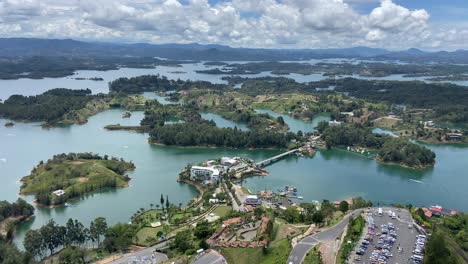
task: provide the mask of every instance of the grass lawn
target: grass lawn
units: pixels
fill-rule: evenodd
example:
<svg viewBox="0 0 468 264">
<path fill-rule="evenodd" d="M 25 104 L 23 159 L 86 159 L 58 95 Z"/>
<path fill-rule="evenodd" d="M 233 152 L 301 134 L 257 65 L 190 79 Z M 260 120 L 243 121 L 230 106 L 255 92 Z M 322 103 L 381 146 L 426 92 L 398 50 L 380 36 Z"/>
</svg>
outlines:
<svg viewBox="0 0 468 264">
<path fill-rule="evenodd" d="M 149 227 L 145 227 L 141 229 L 137 232 L 137 235 L 139 243 L 145 244 L 146 239 L 150 237 L 155 238 L 156 238 L 156 236 L 159 231 L 163 231 L 163 227 L 161 226 L 159 227 L 153 228 Z"/>
<path fill-rule="evenodd" d="M 225 248 L 221 249 L 221 254 L 227 259 L 227 263 L 244 264 L 256 263 L 269 264 L 282 264 L 286 263 L 288 257 L 290 252 L 291 248 L 289 241 L 285 239 L 280 240 L 272 242 L 269 249 L 267 254 L 264 254 L 262 248 Z"/>
<path fill-rule="evenodd" d="M 322 263 L 321 258 L 319 255 L 319 249 L 318 251 L 319 245 L 317 245 L 308 252 L 303 262 L 303 264 L 320 264 Z"/>
<path fill-rule="evenodd" d="M 212 212 L 216 215 L 220 217 L 223 217 L 230 213 L 232 211 L 232 207 L 230 206 L 220 206 L 218 207 Z"/>
<path fill-rule="evenodd" d="M 172 223 L 177 219 L 181 219 L 185 217 L 192 217 L 193 215 L 191 211 L 184 212 L 182 211 L 183 212 L 178 212 L 174 214 L 173 213 L 170 217 L 171 223 Z"/>
<path fill-rule="evenodd" d="M 329 225 L 327 226 L 333 226 L 339 222 L 343 219 L 343 213 L 341 211 L 337 211 L 335 212 L 334 213 L 333 218 L 331 220 Z"/>
</svg>

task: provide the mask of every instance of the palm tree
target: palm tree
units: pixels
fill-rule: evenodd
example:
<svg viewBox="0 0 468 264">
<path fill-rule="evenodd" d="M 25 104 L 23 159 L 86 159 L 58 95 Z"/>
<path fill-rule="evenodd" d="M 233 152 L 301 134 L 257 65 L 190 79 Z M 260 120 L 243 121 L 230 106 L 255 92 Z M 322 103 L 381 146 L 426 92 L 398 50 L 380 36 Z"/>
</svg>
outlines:
<svg viewBox="0 0 468 264">
<path fill-rule="evenodd" d="M 150 205 L 151 211 L 154 205 L 152 202 Z"/>
</svg>

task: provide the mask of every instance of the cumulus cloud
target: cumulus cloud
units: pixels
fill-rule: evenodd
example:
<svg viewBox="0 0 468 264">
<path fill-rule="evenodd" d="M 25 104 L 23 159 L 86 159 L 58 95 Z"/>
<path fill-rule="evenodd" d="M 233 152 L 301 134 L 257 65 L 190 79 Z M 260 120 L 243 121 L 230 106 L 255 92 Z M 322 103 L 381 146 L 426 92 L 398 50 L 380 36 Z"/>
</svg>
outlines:
<svg viewBox="0 0 468 264">
<path fill-rule="evenodd" d="M 425 47 L 439 47 L 447 43 L 443 38 L 456 38 L 457 34 L 468 34 L 462 30 L 458 30 L 456 34 L 449 34 L 433 28 L 429 25 L 430 15 L 424 10 L 412 10 L 388 0 L 382 0 L 378 6 L 367 14 L 358 13 L 348 2 L 371 1 L 376 0 L 256 0 L 227 0 L 213 4 L 205 0 L 117 0 L 0 0 L 0 36 L 55 37 L 132 42 L 145 42 L 161 43 L 174 42 L 183 43 L 192 42 L 225 44 L 235 46 L 260 47 L 312 48 L 345 47 L 363 45 L 390 48 Z"/>
</svg>

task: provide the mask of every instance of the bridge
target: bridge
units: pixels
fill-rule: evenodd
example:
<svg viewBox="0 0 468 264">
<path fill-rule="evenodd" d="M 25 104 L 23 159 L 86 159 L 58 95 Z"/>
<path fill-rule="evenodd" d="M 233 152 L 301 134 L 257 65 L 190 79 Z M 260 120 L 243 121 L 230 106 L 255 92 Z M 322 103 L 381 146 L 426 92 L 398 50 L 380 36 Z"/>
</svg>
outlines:
<svg viewBox="0 0 468 264">
<path fill-rule="evenodd" d="M 288 151 L 273 157 L 267 159 L 257 163 L 256 164 L 257 167 L 263 167 L 272 163 L 286 156 L 297 152 L 300 149 L 295 149 Z"/>
</svg>

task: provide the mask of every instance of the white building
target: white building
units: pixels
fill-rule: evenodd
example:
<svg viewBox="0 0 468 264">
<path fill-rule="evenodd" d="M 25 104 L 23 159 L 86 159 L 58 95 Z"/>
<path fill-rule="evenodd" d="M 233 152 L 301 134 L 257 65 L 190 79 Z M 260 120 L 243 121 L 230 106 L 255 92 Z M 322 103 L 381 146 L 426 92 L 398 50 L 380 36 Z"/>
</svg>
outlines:
<svg viewBox="0 0 468 264">
<path fill-rule="evenodd" d="M 238 160 L 234 158 L 226 157 L 222 157 L 221 160 L 221 165 L 230 167 L 237 164 L 238 162 Z"/>
<path fill-rule="evenodd" d="M 208 181 L 214 184 L 218 182 L 219 180 L 220 173 L 219 169 L 218 169 L 214 167 L 209 167 L 193 166 L 190 170 L 190 177 L 192 180 L 206 182 L 204 181 Z"/>
<path fill-rule="evenodd" d="M 59 197 L 65 194 L 64 190 L 59 189 L 59 190 L 54 191 L 53 194 Z"/>
<path fill-rule="evenodd" d="M 342 124 L 342 122 L 335 120 L 330 120 L 332 121 L 328 121 L 329 126 L 338 126 Z"/>
</svg>

